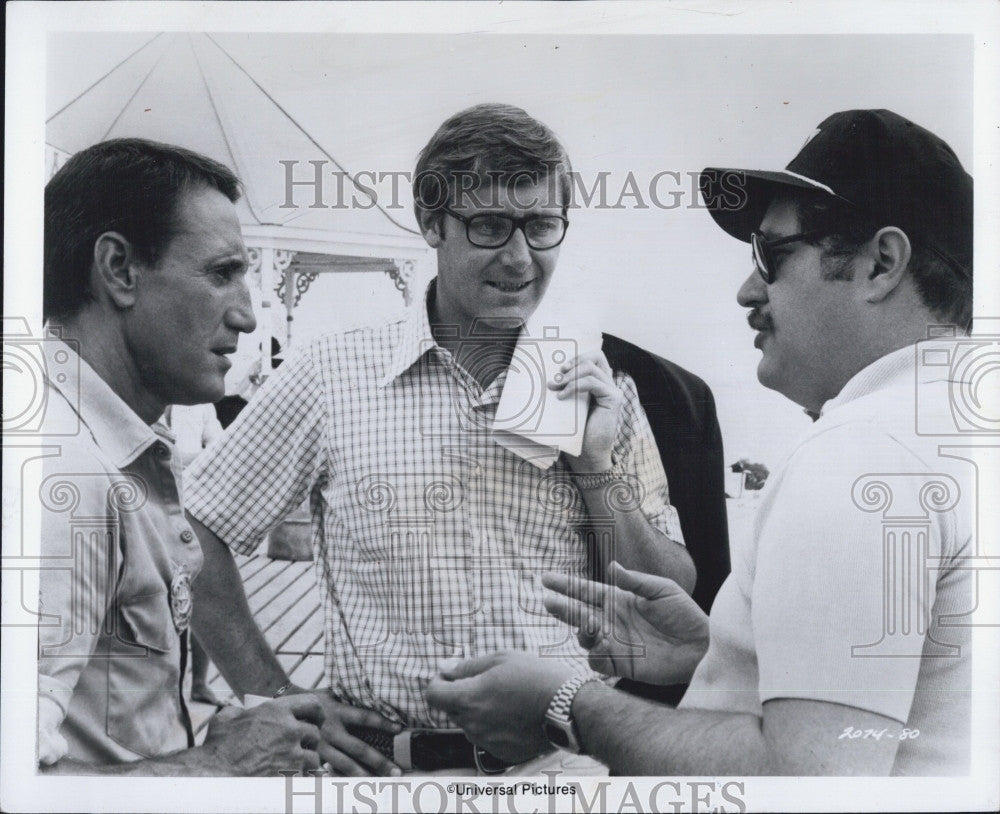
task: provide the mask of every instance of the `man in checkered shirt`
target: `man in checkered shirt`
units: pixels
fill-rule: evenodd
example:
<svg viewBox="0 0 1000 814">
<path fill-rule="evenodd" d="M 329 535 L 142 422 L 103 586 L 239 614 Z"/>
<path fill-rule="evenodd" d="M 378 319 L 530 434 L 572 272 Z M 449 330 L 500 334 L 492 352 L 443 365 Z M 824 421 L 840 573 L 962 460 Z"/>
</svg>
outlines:
<svg viewBox="0 0 1000 814">
<path fill-rule="evenodd" d="M 668 576 L 690 591 L 695 579 L 655 442 L 630 377 L 612 371 L 600 350 L 568 359 L 549 386 L 562 400 L 588 393 L 590 403 L 580 456 L 563 455 L 546 471 L 495 442 L 491 429 L 516 343 L 549 285 L 566 231 L 571 168 L 565 151 L 550 129 L 518 108 L 490 103 L 461 111 L 442 124 L 419 157 L 414 180 L 417 219 L 427 243 L 437 250 L 438 276 L 406 318 L 385 325 L 323 336 L 285 362 L 218 444 L 188 470 L 187 506 L 206 550 L 206 567 L 197 587 L 214 598 L 195 605 L 214 615 L 202 623 L 242 632 L 225 640 L 246 642 L 243 649 L 211 653 L 236 691 L 269 694 L 289 682 L 249 616 L 229 550 L 250 554 L 270 530 L 309 496 L 318 575 L 325 616 L 326 681 L 336 702 L 367 708 L 404 727 L 448 727 L 447 717 L 427 706 L 422 692 L 444 658 L 518 649 L 559 658 L 585 671 L 586 657 L 569 628 L 545 613 L 539 576 L 544 571 L 599 575 L 612 558 L 628 568 Z M 344 737 L 345 773 L 368 772 L 349 735 Z"/>
</svg>

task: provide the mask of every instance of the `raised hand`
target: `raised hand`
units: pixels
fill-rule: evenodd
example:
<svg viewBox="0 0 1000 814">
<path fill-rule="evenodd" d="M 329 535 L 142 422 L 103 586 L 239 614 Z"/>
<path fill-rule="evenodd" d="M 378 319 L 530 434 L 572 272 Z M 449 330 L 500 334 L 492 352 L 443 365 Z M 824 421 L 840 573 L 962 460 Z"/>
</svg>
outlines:
<svg viewBox="0 0 1000 814">
<path fill-rule="evenodd" d="M 548 387 L 556 392 L 559 399 L 573 398 L 579 393 L 587 393 L 591 398 L 580 457 L 566 456 L 570 466 L 574 471 L 582 473 L 594 473 L 606 471 L 612 467 L 611 456 L 617 433 L 624 396 L 614 380 L 610 366 L 602 351 L 598 350 L 580 355 L 562 365 L 556 380 L 548 383 Z"/>
<path fill-rule="evenodd" d="M 543 575 L 542 583 L 553 592 L 545 598 L 546 609 L 556 617 L 578 629 L 578 642 L 589 651 L 589 662 L 596 671 L 650 683 L 667 685 L 688 681 L 708 647 L 708 617 L 682 588 L 670 579 L 628 570 L 613 562 L 608 571 L 610 585 L 553 573 Z"/>
</svg>

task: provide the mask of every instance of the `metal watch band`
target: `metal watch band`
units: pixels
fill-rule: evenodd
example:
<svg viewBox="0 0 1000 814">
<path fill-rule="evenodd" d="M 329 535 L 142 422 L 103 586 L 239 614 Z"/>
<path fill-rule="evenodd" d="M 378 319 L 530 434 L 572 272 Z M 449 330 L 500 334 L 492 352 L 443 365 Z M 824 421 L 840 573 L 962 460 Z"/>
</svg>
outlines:
<svg viewBox="0 0 1000 814">
<path fill-rule="evenodd" d="M 587 683 L 602 680 L 595 674 L 575 676 L 565 682 L 554 695 L 546 712 L 543 728 L 545 735 L 553 746 L 573 753 L 584 754 L 571 714 L 571 710 L 574 699 L 581 687 Z"/>
<path fill-rule="evenodd" d="M 600 473 L 589 474 L 573 474 L 572 477 L 574 483 L 581 489 L 592 489 L 604 487 L 614 482 L 620 478 L 620 473 L 613 468 Z"/>
<path fill-rule="evenodd" d="M 595 675 L 576 675 L 568 680 L 557 690 L 551 701 L 546 714 L 549 717 L 566 723 L 570 722 L 570 713 L 573 701 L 580 688 L 586 683 L 599 680 Z"/>
</svg>

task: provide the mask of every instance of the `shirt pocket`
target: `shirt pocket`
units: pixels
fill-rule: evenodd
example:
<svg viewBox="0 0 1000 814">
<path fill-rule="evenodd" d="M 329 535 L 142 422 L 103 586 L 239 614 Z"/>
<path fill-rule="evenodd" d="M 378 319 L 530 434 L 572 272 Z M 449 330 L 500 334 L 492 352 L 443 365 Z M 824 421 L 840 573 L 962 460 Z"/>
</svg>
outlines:
<svg viewBox="0 0 1000 814">
<path fill-rule="evenodd" d="M 154 757 L 186 746 L 186 735 L 181 720 L 179 696 L 180 666 L 180 639 L 173 626 L 168 593 L 164 591 L 130 598 L 119 606 L 119 633 L 112 647 L 108 664 L 107 733 L 109 737 L 132 752 L 144 757 Z"/>
</svg>

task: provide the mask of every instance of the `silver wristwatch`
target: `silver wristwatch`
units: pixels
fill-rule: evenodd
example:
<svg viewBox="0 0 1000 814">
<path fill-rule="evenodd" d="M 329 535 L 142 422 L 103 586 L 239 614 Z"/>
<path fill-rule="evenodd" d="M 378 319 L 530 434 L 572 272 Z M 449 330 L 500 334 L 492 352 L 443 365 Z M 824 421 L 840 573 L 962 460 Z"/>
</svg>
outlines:
<svg viewBox="0 0 1000 814">
<path fill-rule="evenodd" d="M 577 675 L 567 680 L 557 691 L 553 697 L 546 712 L 543 728 L 547 738 L 552 745 L 558 748 L 575 753 L 581 753 L 581 747 L 575 725 L 571 716 L 571 710 L 574 698 L 581 687 L 588 682 L 601 680 L 596 676 L 597 675 Z"/>
</svg>

